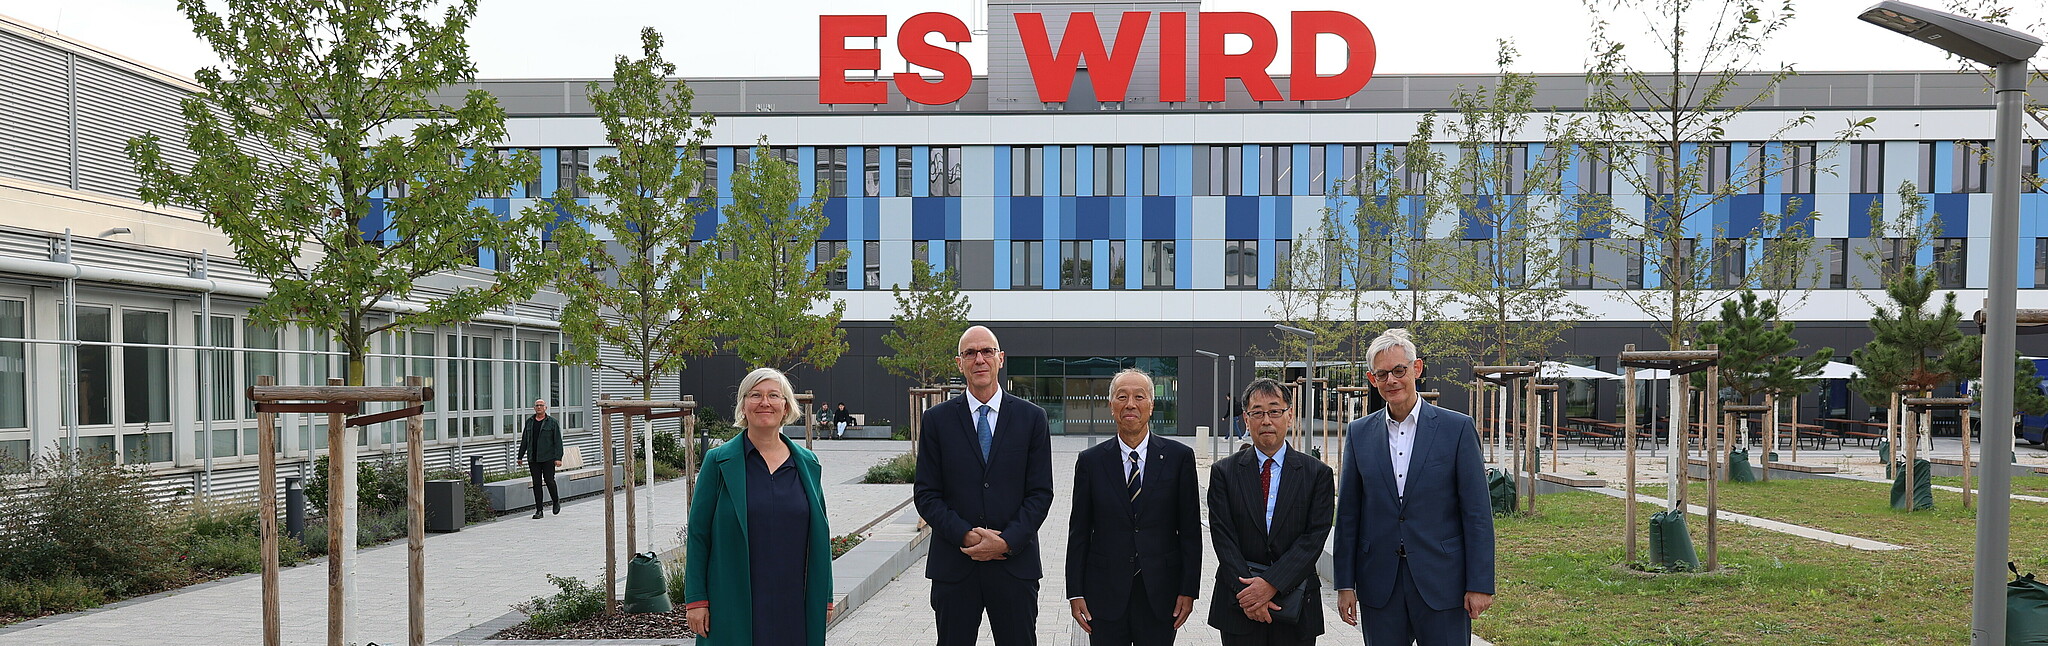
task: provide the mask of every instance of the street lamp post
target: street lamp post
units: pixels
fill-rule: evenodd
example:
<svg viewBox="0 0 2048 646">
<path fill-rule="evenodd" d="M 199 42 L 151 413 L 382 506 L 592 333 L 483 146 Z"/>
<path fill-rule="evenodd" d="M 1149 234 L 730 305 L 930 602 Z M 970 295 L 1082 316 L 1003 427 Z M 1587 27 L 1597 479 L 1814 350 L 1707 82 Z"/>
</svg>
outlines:
<svg viewBox="0 0 2048 646">
<path fill-rule="evenodd" d="M 1212 397 L 1210 401 L 1212 406 L 1219 406 L 1221 402 L 1220 397 L 1220 354 L 1200 349 L 1194 349 L 1196 353 L 1212 359 Z M 1223 427 L 1221 425 L 1213 426 L 1208 440 L 1212 463 L 1216 458 L 1216 452 L 1215 433 Z M 1222 411 L 1218 410 L 1214 416 L 1218 421 L 1223 419 Z"/>
<path fill-rule="evenodd" d="M 1859 18 L 1995 69 L 1996 117 L 1993 162 L 1990 267 L 1986 304 L 1982 370 L 1983 396 L 1984 441 L 1981 507 L 1978 512 L 1972 606 L 1972 646 L 1998 646 L 2006 643 L 2005 563 L 2008 556 L 2011 472 L 2013 393 L 2008 385 L 2013 382 L 2016 326 L 2018 209 L 2020 176 L 2021 98 L 2026 86 L 2027 60 L 2040 50 L 2042 39 L 2007 27 L 1889 0 L 1866 9 Z"/>
<path fill-rule="evenodd" d="M 1302 387 L 1299 407 L 1304 409 L 1301 414 L 1307 419 L 1313 420 L 1312 411 L 1315 400 L 1313 396 L 1314 385 L 1315 351 L 1316 332 L 1282 324 L 1275 324 L 1274 328 L 1290 334 L 1304 337 L 1307 341 L 1304 381 Z M 1305 435 L 1308 430 L 1304 429 Z M 1300 446 L 1294 447 L 1299 450 Z"/>
</svg>

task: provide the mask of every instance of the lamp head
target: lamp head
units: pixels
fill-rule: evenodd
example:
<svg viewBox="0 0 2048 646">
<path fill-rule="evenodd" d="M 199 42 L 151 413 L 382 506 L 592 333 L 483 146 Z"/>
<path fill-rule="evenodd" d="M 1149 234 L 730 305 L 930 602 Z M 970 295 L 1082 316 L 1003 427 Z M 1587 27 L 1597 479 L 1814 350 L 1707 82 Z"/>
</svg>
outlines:
<svg viewBox="0 0 2048 646">
<path fill-rule="evenodd" d="M 1929 44 L 1956 55 L 1979 63 L 1992 66 L 2028 60 L 2041 48 L 2042 40 L 2032 35 L 2004 26 L 1892 0 L 1884 0 L 1861 13 L 1858 18 Z"/>
</svg>

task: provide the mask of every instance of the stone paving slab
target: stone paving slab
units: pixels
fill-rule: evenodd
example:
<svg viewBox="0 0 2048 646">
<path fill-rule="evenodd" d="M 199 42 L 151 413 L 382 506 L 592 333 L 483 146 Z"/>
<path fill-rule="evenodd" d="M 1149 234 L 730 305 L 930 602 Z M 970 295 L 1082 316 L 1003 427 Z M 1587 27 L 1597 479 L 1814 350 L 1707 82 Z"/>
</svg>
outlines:
<svg viewBox="0 0 2048 646">
<path fill-rule="evenodd" d="M 603 502 L 601 496 L 564 504 L 562 513 L 538 521 L 519 513 L 449 534 L 429 534 L 427 541 L 427 640 L 432 642 L 505 615 L 511 604 L 555 591 L 543 574 L 602 580 L 603 563 Z M 0 628 L 0 646 L 134 644 L 206 646 L 261 643 L 260 578 L 250 575 L 133 600 L 108 607 Z M 835 533 L 847 533 L 908 499 L 911 485 L 854 485 L 876 461 L 909 450 L 907 441 L 820 441 L 813 444 L 820 457 L 830 525 Z M 403 644 L 406 625 L 406 548 L 403 540 L 360 551 L 357 557 L 358 614 L 356 622 L 359 643 Z M 326 570 L 324 560 L 283 570 L 280 575 L 284 638 L 287 644 L 325 644 Z M 658 549 L 672 546 L 684 520 L 684 483 L 679 479 L 654 486 L 656 509 L 653 535 Z"/>
</svg>

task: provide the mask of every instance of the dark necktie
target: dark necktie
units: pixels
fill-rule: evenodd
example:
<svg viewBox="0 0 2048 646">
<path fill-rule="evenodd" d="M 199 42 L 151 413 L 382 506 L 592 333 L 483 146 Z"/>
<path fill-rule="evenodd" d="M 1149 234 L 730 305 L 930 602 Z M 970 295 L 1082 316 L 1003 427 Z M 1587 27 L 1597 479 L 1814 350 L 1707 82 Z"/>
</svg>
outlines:
<svg viewBox="0 0 2048 646">
<path fill-rule="evenodd" d="M 1135 511 L 1135 501 L 1142 489 L 1139 466 L 1140 457 L 1136 450 L 1131 450 L 1128 454 L 1129 473 L 1127 479 L 1128 500 Z"/>
<path fill-rule="evenodd" d="M 992 445 L 992 429 L 989 417 L 993 409 L 989 406 L 984 404 L 979 407 L 979 416 L 977 424 L 977 428 L 981 452 L 984 462 L 988 459 Z"/>
<path fill-rule="evenodd" d="M 1260 476 L 1261 490 L 1261 500 L 1267 504 L 1258 511 L 1265 517 L 1267 529 L 1270 531 L 1271 516 L 1265 512 L 1270 508 L 1273 494 L 1271 487 L 1271 478 L 1274 462 L 1273 458 L 1265 458 Z"/>
</svg>

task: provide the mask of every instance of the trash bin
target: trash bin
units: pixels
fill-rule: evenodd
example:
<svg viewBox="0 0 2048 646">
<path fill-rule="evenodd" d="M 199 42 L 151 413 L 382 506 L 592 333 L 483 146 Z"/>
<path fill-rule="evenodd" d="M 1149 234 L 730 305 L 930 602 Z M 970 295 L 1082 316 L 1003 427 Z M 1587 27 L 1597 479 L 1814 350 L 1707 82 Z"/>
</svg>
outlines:
<svg viewBox="0 0 2048 646">
<path fill-rule="evenodd" d="M 426 530 L 432 532 L 455 532 L 460 530 L 466 522 L 466 504 L 464 482 L 460 480 L 428 480 L 424 491 Z"/>
<path fill-rule="evenodd" d="M 625 613 L 662 613 L 671 611 L 672 607 L 668 594 L 666 577 L 659 558 L 654 552 L 635 553 L 627 568 L 627 579 L 623 607 Z"/>
</svg>

